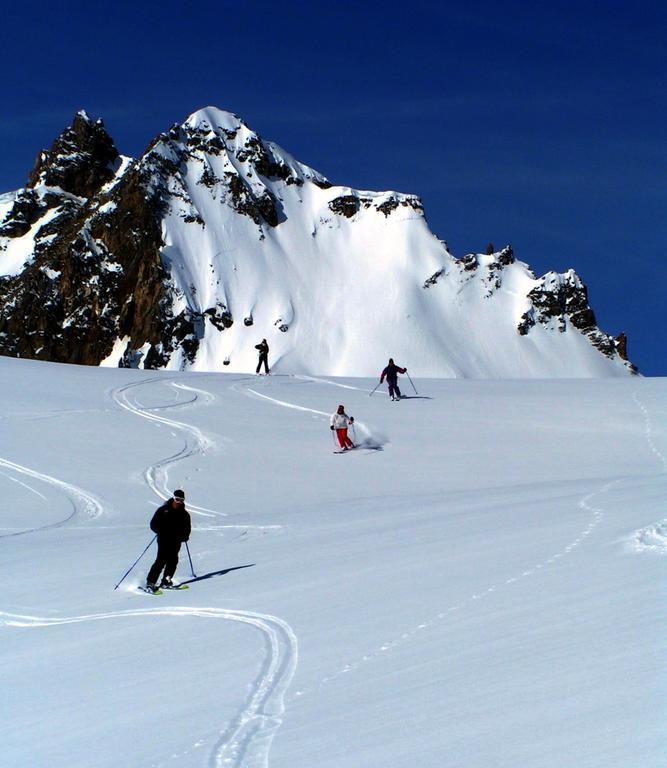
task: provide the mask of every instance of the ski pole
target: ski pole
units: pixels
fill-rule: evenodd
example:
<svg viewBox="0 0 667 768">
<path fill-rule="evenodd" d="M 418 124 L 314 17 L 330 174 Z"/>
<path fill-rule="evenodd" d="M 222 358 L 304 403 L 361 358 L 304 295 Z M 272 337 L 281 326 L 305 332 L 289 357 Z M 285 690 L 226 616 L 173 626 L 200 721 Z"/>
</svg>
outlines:
<svg viewBox="0 0 667 768">
<path fill-rule="evenodd" d="M 415 392 L 415 394 L 419 394 L 418 393 L 414 384 L 411 379 L 409 374 L 406 369 L 406 374 Z"/>
<path fill-rule="evenodd" d="M 192 560 L 189 549 L 188 543 L 186 540 L 185 545 L 186 543 L 186 549 L 188 556 L 190 564 L 192 574 L 193 578 L 197 578 L 193 568 Z"/>
<path fill-rule="evenodd" d="M 157 533 L 151 540 L 141 554 L 128 570 L 123 576 L 119 582 L 115 585 L 114 590 L 116 590 L 137 564 L 155 540 L 157 537 Z"/>
<path fill-rule="evenodd" d="M 336 434 L 335 430 L 331 430 L 331 433 L 334 446 L 334 450 L 336 450 L 339 446 L 337 441 Z"/>
<path fill-rule="evenodd" d="M 369 396 L 372 396 L 377 389 L 378 389 L 382 382 L 379 382 L 375 387 L 369 394 Z"/>
</svg>

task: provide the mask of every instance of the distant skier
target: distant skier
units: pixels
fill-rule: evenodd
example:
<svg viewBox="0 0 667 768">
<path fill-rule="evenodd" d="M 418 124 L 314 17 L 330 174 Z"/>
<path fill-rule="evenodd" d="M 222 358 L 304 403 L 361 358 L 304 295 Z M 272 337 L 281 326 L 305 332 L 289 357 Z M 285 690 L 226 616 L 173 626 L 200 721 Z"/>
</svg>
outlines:
<svg viewBox="0 0 667 768">
<path fill-rule="evenodd" d="M 150 523 L 151 530 L 157 534 L 157 540 L 158 550 L 156 559 L 147 576 L 146 589 L 153 592 L 158 591 L 157 581 L 164 569 L 164 573 L 159 587 L 172 587 L 172 579 L 177 567 L 179 551 L 182 543 L 188 541 L 191 531 L 191 521 L 189 513 L 185 509 L 185 495 L 183 490 L 176 490 L 171 499 L 157 509 Z"/>
<path fill-rule="evenodd" d="M 336 435 L 342 450 L 345 451 L 355 447 L 348 435 L 348 427 L 354 423 L 354 418 L 346 414 L 342 404 L 338 406 L 336 413 L 331 416 L 331 424 L 330 429 L 336 431 Z"/>
<path fill-rule="evenodd" d="M 269 346 L 265 338 L 261 343 L 255 346 L 256 349 L 259 350 L 259 359 L 256 371 L 257 374 L 260 374 L 260 370 L 263 363 L 264 364 L 265 374 L 269 374 L 268 357 L 269 350 Z"/>
<path fill-rule="evenodd" d="M 393 359 L 390 357 L 388 364 L 382 372 L 380 379 L 381 384 L 386 377 L 388 385 L 389 395 L 394 402 L 401 398 L 401 393 L 397 381 L 398 374 L 407 374 L 407 368 L 403 368 L 395 364 Z"/>
</svg>

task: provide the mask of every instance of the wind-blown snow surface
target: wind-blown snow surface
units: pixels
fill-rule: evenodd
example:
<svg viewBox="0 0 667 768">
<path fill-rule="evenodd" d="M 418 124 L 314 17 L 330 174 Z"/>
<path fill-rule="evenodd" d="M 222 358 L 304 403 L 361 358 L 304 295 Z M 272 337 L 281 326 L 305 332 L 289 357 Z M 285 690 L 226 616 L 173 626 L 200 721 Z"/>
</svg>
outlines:
<svg viewBox="0 0 667 768">
<path fill-rule="evenodd" d="M 395 404 L 369 380 L 170 373 L 82 368 L 3 359 L 0 464 L 3 589 L 0 604 L 2 663 L 2 764 L 67 768 L 97 766 L 270 766 L 274 768 L 460 767 L 465 768 L 664 766 L 664 587 L 667 480 L 667 384 L 664 380 L 544 381 L 414 381 L 420 393 Z M 134 591 L 155 555 L 152 548 L 117 591 L 112 588 L 152 538 L 147 522 L 162 496 L 184 486 L 195 525 L 189 549 L 199 578 L 187 590 L 151 597 Z M 335 456 L 327 417 L 341 401 L 357 419 L 356 440 L 371 447 Z M 177 575 L 191 579 L 185 551 Z"/>
</svg>

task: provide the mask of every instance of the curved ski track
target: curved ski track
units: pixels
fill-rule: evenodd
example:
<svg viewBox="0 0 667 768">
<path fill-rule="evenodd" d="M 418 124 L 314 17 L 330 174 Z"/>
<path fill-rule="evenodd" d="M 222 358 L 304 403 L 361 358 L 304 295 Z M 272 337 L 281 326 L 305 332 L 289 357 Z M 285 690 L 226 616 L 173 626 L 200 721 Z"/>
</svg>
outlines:
<svg viewBox="0 0 667 768">
<path fill-rule="evenodd" d="M 241 768 L 248 765 L 267 766 L 271 742 L 281 724 L 285 706 L 285 697 L 298 663 L 298 644 L 296 636 L 287 622 L 275 616 L 238 610 L 181 607 L 170 609 L 149 609 L 101 614 L 64 620 L 58 623 L 105 619 L 133 615 L 190 615 L 208 618 L 220 618 L 249 624 L 265 634 L 269 655 L 243 709 L 220 736 L 210 757 L 209 764 L 213 768 Z M 194 392 L 194 398 L 187 403 L 195 403 L 199 394 L 212 401 L 213 394 L 172 381 L 157 377 L 124 386 L 112 392 L 112 397 L 119 406 L 138 416 L 174 429 L 184 435 L 184 446 L 179 452 L 148 467 L 144 474 L 147 483 L 160 498 L 167 498 L 171 495 L 166 486 L 168 466 L 187 457 L 206 453 L 214 444 L 201 430 L 189 424 L 157 415 L 150 410 L 142 408 L 129 396 L 139 387 L 156 383 L 167 383 L 179 389 Z M 206 516 L 227 516 L 220 512 L 188 504 L 188 508 Z M 29 626 L 45 626 L 42 620 L 29 617 Z M 10 621 L 21 621 L 21 617 L 10 617 Z M 175 402 L 172 407 L 185 404 Z"/>
<path fill-rule="evenodd" d="M 24 615 L 0 611 L 0 621 L 6 626 L 20 628 L 40 628 L 133 617 L 179 616 L 231 620 L 251 626 L 263 633 L 269 649 L 269 654 L 242 710 L 219 737 L 208 761 L 210 768 L 243 768 L 249 766 L 268 766 L 268 757 L 272 740 L 280 726 L 285 709 L 285 694 L 290 684 L 298 662 L 297 639 L 289 625 L 277 617 L 248 611 L 219 609 L 215 608 L 172 607 L 126 610 L 59 618 Z"/>
<path fill-rule="evenodd" d="M 667 554 L 667 517 L 657 522 L 634 531 L 630 538 L 635 552 L 653 552 L 659 554 Z M 655 442 L 653 423 L 648 409 L 640 398 L 636 390 L 633 394 L 633 399 L 642 412 L 645 424 L 645 434 L 650 449 L 661 466 L 660 475 L 667 473 L 667 458 L 659 448 Z"/>
<path fill-rule="evenodd" d="M 231 610 L 208 607 L 150 608 L 107 612 L 59 618 L 24 615 L 0 611 L 0 623 L 14 628 L 40 628 L 132 617 L 179 616 L 220 619 L 241 622 L 263 633 L 268 651 L 259 675 L 253 683 L 243 708 L 217 739 L 208 761 L 211 768 L 243 768 L 247 766 L 267 766 L 272 741 L 281 724 L 285 708 L 285 697 L 298 663 L 298 640 L 287 622 L 275 616 L 240 610 Z M 159 497 L 166 498 L 170 495 L 166 488 L 167 466 L 190 456 L 206 452 L 213 444 L 202 431 L 191 425 L 156 415 L 153 411 L 197 402 L 199 395 L 212 399 L 210 393 L 158 377 L 133 383 L 112 391 L 111 396 L 119 406 L 142 418 L 170 427 L 184 435 L 184 447 L 175 454 L 148 467 L 144 473 L 147 483 Z M 83 508 L 92 518 L 101 515 L 104 507 L 93 495 L 76 486 L 0 457 L 0 465 L 13 472 L 28 476 L 62 489 L 71 499 L 73 510 L 67 518 L 52 524 L 0 536 L 4 538 L 64 526 Z M 130 397 L 136 388 L 157 382 L 168 383 L 178 389 L 194 393 L 190 400 L 150 409 L 142 409 Z M 220 512 L 190 505 L 190 509 L 206 516 L 225 516 Z M 25 483 L 20 484 L 45 499 L 38 491 Z"/>
<path fill-rule="evenodd" d="M 321 686 L 357 669 L 363 665 L 381 657 L 387 652 L 405 644 L 451 615 L 500 590 L 534 575 L 541 570 L 554 564 L 574 551 L 587 539 L 600 524 L 605 516 L 604 507 L 594 505 L 592 502 L 595 497 L 607 494 L 614 486 L 623 482 L 627 478 L 619 478 L 606 482 L 597 489 L 581 497 L 577 503 L 579 508 L 588 514 L 585 524 L 574 539 L 549 557 L 514 575 L 497 584 L 493 584 L 485 589 L 470 595 L 458 603 L 445 608 L 436 615 L 388 640 L 378 647 L 345 665 L 330 675 L 321 679 L 318 685 L 295 692 L 291 700 L 306 694 L 318 691 Z M 272 402 L 276 405 L 308 413 L 327 416 L 324 412 L 298 405 L 263 394 L 249 387 L 244 387 L 245 391 L 251 396 L 258 397 Z M 656 447 L 652 437 L 650 421 L 647 410 L 637 399 L 635 394 L 634 398 L 643 409 L 646 420 L 646 437 L 652 451 L 662 460 L 664 468 L 667 469 L 667 461 Z M 323 379 L 314 377 L 296 376 L 295 378 L 326 384 L 336 384 Z"/>
<path fill-rule="evenodd" d="M 72 506 L 72 512 L 63 519 L 52 523 L 9 533 L 0 534 L 0 538 L 9 538 L 61 527 L 71 521 L 81 510 L 91 519 L 101 516 L 103 512 L 103 505 L 95 496 L 79 487 L 4 458 L 0 458 L 0 465 L 13 473 L 20 474 L 51 485 L 63 491 L 68 497 Z M 47 499 L 33 487 L 9 475 L 11 479 L 47 501 Z"/>
<path fill-rule="evenodd" d="M 555 563 L 573 552 L 589 537 L 602 521 L 605 515 L 604 507 L 593 505 L 592 500 L 596 497 L 606 494 L 615 486 L 624 482 L 628 479 L 623 477 L 604 483 L 599 489 L 585 495 L 578 502 L 579 508 L 589 513 L 587 524 L 572 541 L 555 554 L 497 585 L 493 584 L 486 589 L 471 595 L 459 603 L 450 606 L 435 616 L 391 639 L 359 658 L 346 664 L 331 675 L 321 679 L 317 686 L 295 692 L 294 697 L 318 691 L 321 686 L 357 669 L 367 663 L 382 657 L 386 652 L 398 647 L 411 640 L 420 633 L 429 629 L 452 614 L 463 609 L 501 589 L 518 582 Z M 667 551 L 667 517 L 658 523 L 634 533 L 637 545 L 643 537 L 650 542 L 639 548 L 655 550 Z M 650 449 L 662 466 L 660 474 L 667 474 L 667 459 L 657 446 L 653 436 L 653 426 L 649 411 L 635 392 L 632 397 L 643 413 L 645 424 L 645 437 Z M 659 545 L 650 543 L 657 538 Z"/>
<path fill-rule="evenodd" d="M 189 424 L 164 417 L 152 412 L 157 409 L 144 409 L 131 399 L 131 395 L 137 389 L 153 383 L 168 384 L 176 388 L 194 393 L 194 397 L 189 401 L 160 406 L 159 410 L 195 403 L 201 393 L 208 399 L 214 399 L 209 393 L 160 377 L 156 377 L 126 385 L 115 390 L 111 393 L 114 400 L 120 407 L 139 417 L 170 428 L 182 434 L 184 438 L 184 446 L 174 454 L 151 465 L 143 472 L 148 485 L 158 497 L 164 500 L 170 498 L 171 494 L 167 487 L 168 467 L 173 464 L 189 457 L 205 453 L 216 445 L 200 430 Z M 195 513 L 209 517 L 226 517 L 225 513 L 188 503 L 188 508 Z"/>
</svg>

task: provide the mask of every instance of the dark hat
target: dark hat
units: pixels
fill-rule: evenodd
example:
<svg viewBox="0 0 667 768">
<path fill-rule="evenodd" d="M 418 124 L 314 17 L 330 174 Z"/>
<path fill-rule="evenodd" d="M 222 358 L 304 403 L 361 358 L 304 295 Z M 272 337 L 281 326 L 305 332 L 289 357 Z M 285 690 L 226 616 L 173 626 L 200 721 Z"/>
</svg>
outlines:
<svg viewBox="0 0 667 768">
<path fill-rule="evenodd" d="M 185 499 L 185 495 L 183 490 L 177 489 L 179 490 L 175 490 L 173 494 L 173 498 L 178 499 L 184 500 Z"/>
</svg>

